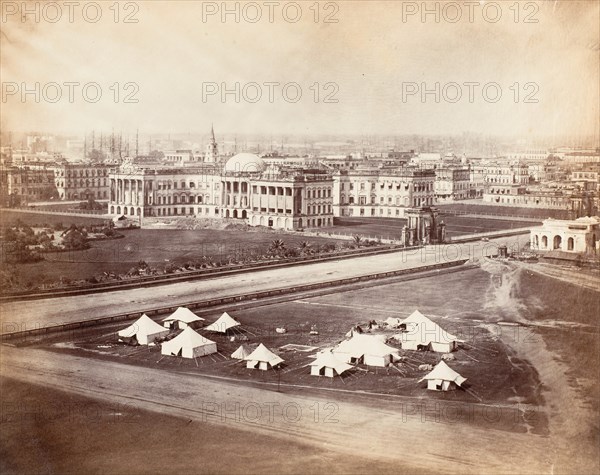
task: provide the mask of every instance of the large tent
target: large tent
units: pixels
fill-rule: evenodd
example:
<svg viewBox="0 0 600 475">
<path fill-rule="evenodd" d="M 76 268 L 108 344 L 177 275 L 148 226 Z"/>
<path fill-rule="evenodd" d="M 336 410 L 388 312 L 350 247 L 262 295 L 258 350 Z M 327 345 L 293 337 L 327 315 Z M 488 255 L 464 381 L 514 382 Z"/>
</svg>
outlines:
<svg viewBox="0 0 600 475">
<path fill-rule="evenodd" d="M 266 370 L 271 366 L 273 368 L 285 361 L 267 348 L 261 343 L 252 353 L 244 358 L 245 361 L 247 361 L 247 368 Z"/>
<path fill-rule="evenodd" d="M 203 330 L 211 331 L 215 332 L 226 333 L 229 329 L 242 325 L 234 319 L 225 311 L 215 322 L 203 328 Z"/>
<path fill-rule="evenodd" d="M 331 351 L 326 351 L 318 354 L 314 362 L 310 363 L 311 369 L 311 375 L 319 376 L 322 375 L 328 377 L 332 377 L 336 374 L 340 375 L 346 371 L 352 368 L 352 366 L 337 359 Z"/>
<path fill-rule="evenodd" d="M 147 345 L 153 342 L 158 338 L 165 336 L 169 333 L 169 330 L 165 328 L 151 319 L 144 313 L 141 317 L 128 327 L 118 332 L 119 337 L 126 338 L 135 338 L 140 345 Z"/>
<path fill-rule="evenodd" d="M 174 313 L 164 319 L 163 320 L 165 327 L 173 327 L 177 321 L 179 329 L 183 329 L 189 326 L 192 322 L 205 320 L 197 316 L 192 311 L 185 307 L 179 307 Z"/>
<path fill-rule="evenodd" d="M 415 350 L 428 350 L 438 352 L 448 353 L 456 350 L 459 342 L 458 338 L 441 328 L 441 327 L 417 310 L 415 310 L 410 316 L 403 320 L 402 325 L 405 326 L 405 331 L 399 336 L 401 337 L 402 349 Z"/>
<path fill-rule="evenodd" d="M 353 364 L 358 363 L 363 363 L 367 365 L 383 367 L 388 366 L 398 356 L 399 352 L 396 348 L 389 346 L 381 339 L 385 336 L 381 336 L 360 334 L 355 334 L 352 338 L 341 343 L 333 350 L 333 355 L 338 359 L 344 362 Z"/>
<path fill-rule="evenodd" d="M 164 355 L 181 356 L 185 358 L 191 358 L 208 355 L 217 352 L 217 344 L 210 340 L 199 334 L 189 327 L 186 327 L 181 333 L 171 340 L 163 343 L 161 349 L 161 353 Z"/>
<path fill-rule="evenodd" d="M 427 379 L 427 388 L 431 390 L 446 391 L 455 389 L 467 380 L 447 365 L 444 361 L 440 361 L 433 369 L 432 371 L 422 378 L 419 382 Z"/>
</svg>

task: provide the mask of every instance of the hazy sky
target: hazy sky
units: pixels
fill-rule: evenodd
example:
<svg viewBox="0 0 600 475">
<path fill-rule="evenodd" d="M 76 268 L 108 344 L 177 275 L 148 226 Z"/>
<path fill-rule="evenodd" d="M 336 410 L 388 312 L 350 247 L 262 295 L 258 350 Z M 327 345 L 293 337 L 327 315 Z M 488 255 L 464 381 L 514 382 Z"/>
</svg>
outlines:
<svg viewBox="0 0 600 475">
<path fill-rule="evenodd" d="M 599 1 L 491 2 L 428 3 L 426 8 L 439 10 L 439 23 L 433 13 L 422 18 L 423 2 L 380 2 L 371 0 L 342 2 L 284 2 L 226 3 L 230 10 L 240 9 L 239 23 L 233 13 L 221 18 L 221 2 L 121 2 L 116 23 L 113 2 L 98 2 L 102 18 L 92 23 L 99 10 L 89 1 L 73 7 L 73 22 L 69 22 L 69 6 L 59 1 L 61 17 L 55 7 L 31 1 L 30 9 L 39 8 L 39 19 L 33 13 L 13 12 L 22 2 L 3 2 L 1 57 L 3 94 L 1 125 L 3 129 L 80 133 L 91 129 L 154 132 L 206 132 L 213 121 L 218 132 L 292 134 L 331 133 L 442 134 L 469 131 L 498 135 L 571 134 L 598 135 L 600 71 L 599 27 Z M 85 101 L 81 86 L 96 82 L 103 93 L 96 103 Z M 223 85 L 232 90 L 240 83 L 239 104 L 234 94 L 202 95 Z M 439 103 L 433 93 L 422 98 L 418 90 L 424 84 L 433 91 L 439 82 Z M 39 104 L 34 93 L 21 97 L 23 85 L 35 91 L 35 83 L 39 83 Z M 98 88 L 92 84 L 86 89 L 88 101 L 94 100 Z M 75 82 L 73 103 L 69 103 L 69 82 Z M 272 86 L 273 102 L 269 101 L 269 82 L 280 83 Z M 250 83 L 259 83 L 262 96 L 256 100 L 257 88 Z M 324 102 L 329 92 L 338 103 Z M 124 103 L 127 93 L 138 103 Z M 293 101 L 299 88 L 303 94 L 297 103 Z M 315 83 L 319 83 L 319 95 L 315 104 Z M 281 86 L 296 82 L 288 87 L 285 98 Z M 338 23 L 325 23 L 326 14 Z M 502 96 L 493 104 L 499 86 Z M 251 23 L 260 8 L 261 18 Z M 292 23 L 299 10 L 303 17 Z M 527 96 L 538 103 L 524 103 Z M 315 4 L 320 12 L 315 23 Z M 269 18 L 269 8 L 274 12 L 272 23 Z M 460 11 L 461 19 L 452 23 Z"/>
</svg>

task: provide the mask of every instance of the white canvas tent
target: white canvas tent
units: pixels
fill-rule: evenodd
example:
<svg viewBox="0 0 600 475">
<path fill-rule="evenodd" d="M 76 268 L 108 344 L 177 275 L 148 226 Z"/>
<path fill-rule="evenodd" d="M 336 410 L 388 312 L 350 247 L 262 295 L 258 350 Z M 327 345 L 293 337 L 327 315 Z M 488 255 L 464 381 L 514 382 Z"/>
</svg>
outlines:
<svg viewBox="0 0 600 475">
<path fill-rule="evenodd" d="M 284 360 L 274 353 L 267 348 L 261 343 L 252 353 L 244 358 L 245 361 L 247 361 L 247 368 L 258 369 L 263 370 L 267 370 L 270 366 L 274 368 L 275 367 L 284 361 Z"/>
<path fill-rule="evenodd" d="M 338 359 L 344 362 L 353 364 L 362 362 L 367 365 L 383 367 L 387 366 L 394 361 L 395 357 L 399 356 L 399 352 L 396 348 L 386 345 L 382 339 L 384 336 L 358 334 L 354 334 L 352 338 L 341 343 L 333 350 L 333 355 Z"/>
<path fill-rule="evenodd" d="M 428 390 L 446 391 L 455 389 L 467 380 L 447 365 L 444 361 L 440 361 L 433 369 L 432 371 L 422 378 L 419 382 L 426 380 L 428 384 L 427 386 Z"/>
<path fill-rule="evenodd" d="M 217 344 L 210 340 L 199 334 L 189 327 L 186 327 L 181 333 L 171 340 L 163 343 L 161 349 L 161 353 L 164 355 L 181 356 L 185 358 L 191 358 L 208 355 L 217 352 Z"/>
<path fill-rule="evenodd" d="M 246 344 L 242 344 L 235 352 L 231 354 L 231 358 L 240 360 L 244 360 L 247 356 L 251 354 L 253 350 L 252 350 L 251 346 Z"/>
<path fill-rule="evenodd" d="M 215 322 L 203 328 L 204 330 L 216 332 L 225 333 L 230 329 L 242 325 L 234 319 L 225 311 Z"/>
<path fill-rule="evenodd" d="M 118 332 L 119 337 L 126 338 L 135 338 L 140 345 L 147 345 L 153 342 L 158 338 L 165 336 L 169 333 L 169 330 L 165 328 L 151 319 L 144 313 L 139 319 L 126 328 Z"/>
<path fill-rule="evenodd" d="M 318 354 L 316 360 L 310 364 L 311 368 L 311 375 L 318 376 L 334 377 L 335 373 L 339 375 L 352 368 L 352 366 L 337 359 L 331 351 L 327 351 Z"/>
<path fill-rule="evenodd" d="M 162 320 L 165 327 L 172 327 L 177 321 L 179 329 L 183 329 L 189 326 L 189 324 L 196 321 L 201 321 L 205 319 L 196 316 L 192 311 L 185 307 L 179 307 L 174 313 Z"/>
<path fill-rule="evenodd" d="M 405 325 L 405 331 L 401 335 L 402 349 L 415 350 L 429 350 L 437 352 L 448 353 L 456 350 L 459 342 L 458 338 L 441 328 L 441 327 L 417 310 L 415 310 L 411 315 L 402 321 L 402 325 Z"/>
</svg>

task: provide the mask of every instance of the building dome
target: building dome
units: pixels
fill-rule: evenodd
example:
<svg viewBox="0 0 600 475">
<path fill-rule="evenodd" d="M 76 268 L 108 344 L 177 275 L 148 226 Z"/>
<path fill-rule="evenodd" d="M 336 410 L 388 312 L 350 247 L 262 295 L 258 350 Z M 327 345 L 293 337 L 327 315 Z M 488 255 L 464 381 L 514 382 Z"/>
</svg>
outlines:
<svg viewBox="0 0 600 475">
<path fill-rule="evenodd" d="M 263 172 L 266 168 L 266 164 L 261 158 L 254 154 L 250 153 L 239 153 L 228 160 L 225 165 L 225 172 L 251 173 Z"/>
</svg>

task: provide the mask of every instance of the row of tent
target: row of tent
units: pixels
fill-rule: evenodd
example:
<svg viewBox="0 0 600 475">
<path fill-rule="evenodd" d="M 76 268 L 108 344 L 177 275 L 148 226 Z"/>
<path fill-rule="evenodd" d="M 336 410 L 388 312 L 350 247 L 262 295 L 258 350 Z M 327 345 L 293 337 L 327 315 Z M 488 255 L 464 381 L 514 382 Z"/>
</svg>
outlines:
<svg viewBox="0 0 600 475">
<path fill-rule="evenodd" d="M 183 329 L 198 321 L 204 321 L 204 318 L 199 317 L 186 307 L 179 307 L 174 313 L 163 319 L 163 325 L 168 328 L 173 328 L 177 327 Z M 234 319 L 225 311 L 215 322 L 202 329 L 204 330 L 222 333 L 226 333 L 229 330 L 242 324 Z"/>
<path fill-rule="evenodd" d="M 184 330 L 173 339 L 162 343 L 161 354 L 192 358 L 204 356 L 217 352 L 217 344 L 194 331 L 188 324 L 202 319 L 181 306 L 176 312 L 163 320 L 165 326 L 161 326 L 144 314 L 133 324 L 117 333 L 124 338 L 135 338 L 139 344 L 146 345 L 169 334 L 172 323 L 177 322 Z M 399 350 L 386 344 L 384 335 L 369 335 L 353 332 L 351 338 L 342 342 L 334 348 L 318 353 L 315 360 L 308 365 L 311 369 L 311 375 L 331 377 L 342 374 L 350 369 L 356 364 L 365 364 L 370 366 L 385 367 L 400 359 Z M 435 337 L 437 325 L 416 310 L 411 316 L 401 322 L 407 326 L 416 325 L 411 333 L 412 338 L 406 342 L 428 341 L 429 345 L 436 343 L 432 348 L 436 351 L 449 352 L 458 341 L 455 337 L 449 341 L 453 346 L 440 346 L 439 338 Z M 262 344 L 254 349 L 248 345 L 241 345 L 230 357 L 246 361 L 246 367 L 264 370 L 276 367 L 285 361 Z M 441 361 L 428 375 L 420 380 L 428 380 L 428 389 L 447 390 L 461 386 L 465 379 Z M 224 333 L 229 329 L 241 325 L 225 312 L 215 323 L 203 328 L 207 330 Z M 410 343 L 406 345 L 402 340 L 403 349 L 421 349 Z M 421 333 L 434 337 L 433 339 L 413 338 Z"/>
<path fill-rule="evenodd" d="M 170 329 L 178 328 L 183 329 L 190 328 L 190 324 L 197 321 L 204 321 L 204 319 L 199 317 L 185 307 L 179 307 L 174 313 L 163 319 L 163 326 L 157 323 L 144 314 L 132 324 L 126 328 L 118 332 L 118 335 L 123 338 L 134 339 L 141 345 L 147 345 L 169 334 Z M 241 324 L 230 316 L 226 311 L 215 322 L 203 328 L 203 330 L 221 333 L 226 333 L 233 328 L 241 326 Z"/>
<path fill-rule="evenodd" d="M 186 308 L 180 307 L 176 312 L 163 320 L 164 327 L 157 323 L 144 314 L 130 326 L 118 332 L 119 336 L 123 338 L 135 338 L 140 345 L 148 345 L 163 337 L 167 336 L 173 323 L 178 322 L 183 331 L 171 340 L 163 342 L 161 346 L 161 354 L 171 356 L 180 356 L 186 358 L 194 358 L 212 354 L 217 352 L 217 343 L 203 336 L 192 329 L 189 324 L 196 321 L 202 320 Z M 242 345 L 231 357 L 233 358 L 247 361 L 247 367 L 265 370 L 271 367 L 275 367 L 284 361 L 284 360 L 261 344 L 253 351 L 248 351 L 246 345 Z M 217 321 L 202 329 L 216 332 L 225 333 L 228 329 L 241 325 L 225 312 Z"/>
</svg>

